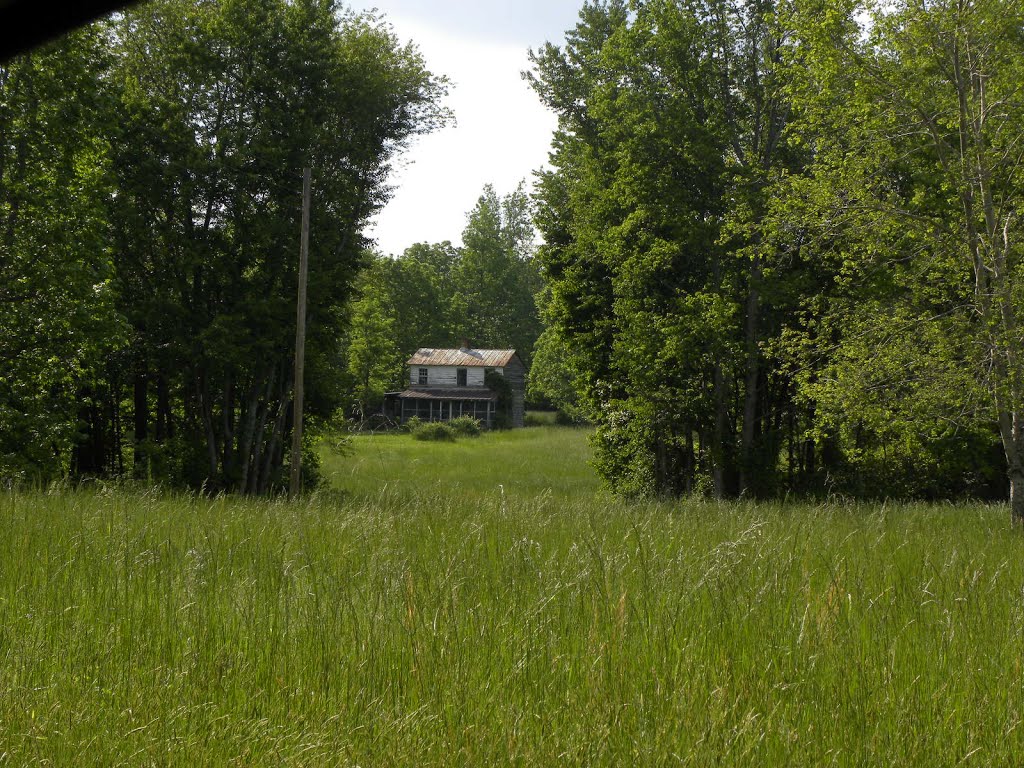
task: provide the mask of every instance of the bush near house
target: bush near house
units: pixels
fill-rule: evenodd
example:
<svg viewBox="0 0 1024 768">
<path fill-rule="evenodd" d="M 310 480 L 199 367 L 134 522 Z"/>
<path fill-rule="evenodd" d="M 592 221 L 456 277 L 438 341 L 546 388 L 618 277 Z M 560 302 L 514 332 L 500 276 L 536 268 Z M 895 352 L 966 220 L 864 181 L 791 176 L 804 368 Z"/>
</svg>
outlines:
<svg viewBox="0 0 1024 768">
<path fill-rule="evenodd" d="M 448 423 L 442 422 L 427 422 L 421 424 L 410 430 L 413 438 L 417 440 L 428 441 L 454 441 L 457 435 L 456 430 L 451 427 Z"/>
<path fill-rule="evenodd" d="M 458 436 L 473 437 L 478 437 L 481 433 L 481 421 L 470 416 L 461 416 L 450 420 L 448 424 L 455 432 Z"/>
<path fill-rule="evenodd" d="M 482 432 L 481 421 L 468 416 L 461 416 L 446 422 L 426 422 L 418 417 L 411 417 L 404 426 L 414 439 L 428 441 L 453 441 L 458 437 L 478 437 Z"/>
</svg>

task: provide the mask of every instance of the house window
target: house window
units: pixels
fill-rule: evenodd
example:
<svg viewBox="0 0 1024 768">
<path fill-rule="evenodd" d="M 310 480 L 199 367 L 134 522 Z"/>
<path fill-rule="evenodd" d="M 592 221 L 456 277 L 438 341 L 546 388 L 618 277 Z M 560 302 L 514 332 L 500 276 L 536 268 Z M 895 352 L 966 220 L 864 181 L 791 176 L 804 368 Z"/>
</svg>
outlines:
<svg viewBox="0 0 1024 768">
<path fill-rule="evenodd" d="M 428 385 L 428 368 L 418 368 L 418 385 Z"/>
<path fill-rule="evenodd" d="M 467 386 L 467 369 L 463 368 L 459 368 L 457 371 L 457 386 L 462 387 Z"/>
</svg>

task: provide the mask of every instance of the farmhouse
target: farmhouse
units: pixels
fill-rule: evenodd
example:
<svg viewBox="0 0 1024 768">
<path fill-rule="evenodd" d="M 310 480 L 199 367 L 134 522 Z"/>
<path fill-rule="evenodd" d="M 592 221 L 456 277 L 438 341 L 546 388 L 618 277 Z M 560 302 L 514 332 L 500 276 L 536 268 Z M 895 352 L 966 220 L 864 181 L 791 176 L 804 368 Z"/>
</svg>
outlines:
<svg viewBox="0 0 1024 768">
<path fill-rule="evenodd" d="M 443 349 L 421 348 L 406 362 L 409 367 L 409 387 L 405 391 L 389 395 L 389 409 L 401 424 L 414 416 L 426 421 L 445 421 L 464 415 L 478 419 L 488 427 L 494 427 L 500 418 L 499 409 L 506 405 L 512 427 L 522 427 L 524 422 L 525 367 L 514 350 L 472 349 L 467 344 L 458 349 Z M 503 398 L 496 388 L 492 389 L 485 382 L 486 374 L 493 371 L 508 383 L 509 394 Z"/>
</svg>

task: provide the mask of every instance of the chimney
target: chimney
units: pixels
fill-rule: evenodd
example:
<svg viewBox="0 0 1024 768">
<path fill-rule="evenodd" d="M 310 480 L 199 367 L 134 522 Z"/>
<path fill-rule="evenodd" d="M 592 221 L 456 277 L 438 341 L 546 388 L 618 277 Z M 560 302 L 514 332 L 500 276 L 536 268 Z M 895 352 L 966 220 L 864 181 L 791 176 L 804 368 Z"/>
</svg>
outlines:
<svg viewBox="0 0 1024 768">
<path fill-rule="evenodd" d="M 470 340 L 464 337 L 462 340 L 462 347 L 461 347 L 463 351 L 467 351 L 471 349 Z"/>
</svg>

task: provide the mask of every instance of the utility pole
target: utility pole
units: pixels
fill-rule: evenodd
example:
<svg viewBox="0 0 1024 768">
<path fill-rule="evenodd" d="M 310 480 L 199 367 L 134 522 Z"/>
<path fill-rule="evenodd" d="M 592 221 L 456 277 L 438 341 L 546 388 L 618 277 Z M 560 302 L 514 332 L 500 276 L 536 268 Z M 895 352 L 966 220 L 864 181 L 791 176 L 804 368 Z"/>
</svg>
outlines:
<svg viewBox="0 0 1024 768">
<path fill-rule="evenodd" d="M 303 197 L 298 284 L 296 342 L 294 369 L 293 427 L 291 453 L 291 472 L 289 490 L 289 496 L 294 498 L 300 493 L 301 469 L 301 457 L 303 422 L 304 360 L 308 270 L 308 257 L 311 181 L 311 168 L 303 168 Z"/>
</svg>

